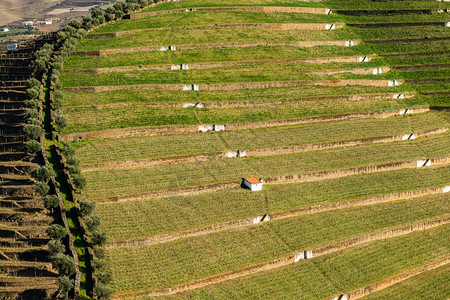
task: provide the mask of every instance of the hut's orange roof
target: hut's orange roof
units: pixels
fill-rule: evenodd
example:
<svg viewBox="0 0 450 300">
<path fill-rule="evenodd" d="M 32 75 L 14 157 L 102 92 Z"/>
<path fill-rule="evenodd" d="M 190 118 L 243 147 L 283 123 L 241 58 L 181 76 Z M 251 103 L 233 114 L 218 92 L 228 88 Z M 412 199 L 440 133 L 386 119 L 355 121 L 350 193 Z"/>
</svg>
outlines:
<svg viewBox="0 0 450 300">
<path fill-rule="evenodd" d="M 254 177 L 247 177 L 249 178 L 244 178 L 245 180 L 251 184 L 260 184 L 261 182 L 258 178 Z"/>
</svg>

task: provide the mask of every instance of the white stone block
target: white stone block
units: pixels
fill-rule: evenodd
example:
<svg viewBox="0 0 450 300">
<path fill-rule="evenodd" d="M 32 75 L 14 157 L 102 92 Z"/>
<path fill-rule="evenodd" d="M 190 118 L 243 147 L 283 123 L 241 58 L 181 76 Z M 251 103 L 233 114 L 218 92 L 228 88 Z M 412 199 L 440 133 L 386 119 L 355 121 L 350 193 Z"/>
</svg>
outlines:
<svg viewBox="0 0 450 300">
<path fill-rule="evenodd" d="M 294 262 L 297 262 L 301 260 L 305 259 L 304 252 L 301 252 L 297 254 L 294 256 Z"/>
<path fill-rule="evenodd" d="M 168 47 L 164 47 L 164 46 L 160 48 L 159 51 L 167 51 L 168 49 Z"/>
<path fill-rule="evenodd" d="M 450 22 L 445 22 L 444 25 L 446 27 L 450 27 Z"/>
<path fill-rule="evenodd" d="M 228 151 L 225 155 L 225 157 L 232 158 L 237 157 L 237 152 L 235 152 L 230 151 L 229 153 Z"/>
<path fill-rule="evenodd" d="M 373 75 L 375 75 L 382 74 L 383 72 L 382 68 L 377 68 L 373 69 L 373 73 L 372 71 Z"/>
<path fill-rule="evenodd" d="M 405 95 L 401 93 L 399 94 L 394 94 L 393 97 L 395 99 L 404 99 L 405 97 Z"/>
<path fill-rule="evenodd" d="M 359 56 L 359 62 L 369 62 L 369 57 L 365 56 L 361 56 L 360 58 Z"/>
<path fill-rule="evenodd" d="M 182 89 L 183 91 L 190 90 L 192 89 L 191 85 L 184 85 Z"/>
<path fill-rule="evenodd" d="M 181 107 L 186 108 L 193 107 L 197 104 L 193 103 L 183 103 L 183 106 Z"/>
<path fill-rule="evenodd" d="M 313 254 L 312 250 L 306 250 L 308 251 L 304 251 L 304 253 L 305 259 L 309 259 L 313 258 Z"/>
<path fill-rule="evenodd" d="M 346 47 L 354 46 L 354 42 L 350 40 L 351 41 L 346 41 L 345 44 Z"/>
<path fill-rule="evenodd" d="M 217 131 L 225 131 L 225 125 L 213 125 L 213 126 L 212 130 Z"/>
<path fill-rule="evenodd" d="M 450 185 L 443 187 L 443 193 L 447 193 L 450 192 Z"/>
<path fill-rule="evenodd" d="M 192 85 L 192 90 L 198 91 L 199 89 L 199 85 L 194 85 L 196 84 Z"/>
<path fill-rule="evenodd" d="M 326 24 L 325 26 L 325 30 L 332 30 L 336 29 L 336 28 L 335 24 Z"/>
<path fill-rule="evenodd" d="M 399 84 L 400 83 L 396 80 L 388 80 L 388 86 L 390 87 L 394 86 L 398 86 Z"/>
<path fill-rule="evenodd" d="M 175 51 L 176 51 L 176 46 L 168 46 L 168 50 Z"/>
<path fill-rule="evenodd" d="M 237 157 L 246 157 L 247 155 L 245 150 L 238 150 L 236 154 Z"/>
<path fill-rule="evenodd" d="M 330 9 L 325 9 L 325 14 L 328 15 L 332 14 L 332 10 Z"/>
<path fill-rule="evenodd" d="M 181 65 L 171 65 L 171 70 L 179 70 L 181 67 Z"/>
<path fill-rule="evenodd" d="M 417 166 L 418 168 L 426 166 L 431 166 L 431 160 L 429 159 L 425 159 L 427 160 L 418 160 L 417 162 Z"/>
<path fill-rule="evenodd" d="M 338 298 L 338 300 L 347 300 L 347 295 L 345 294 L 341 294 Z"/>
<path fill-rule="evenodd" d="M 402 137 L 402 141 L 408 140 L 412 140 L 416 139 L 416 135 L 413 133 L 411 134 L 404 134 Z"/>
<path fill-rule="evenodd" d="M 201 126 L 198 126 L 198 131 L 201 132 L 207 132 L 208 130 L 207 126 L 203 125 L 199 125 Z"/>
<path fill-rule="evenodd" d="M 189 65 L 187 64 L 181 64 L 180 67 L 180 69 L 184 70 L 188 70 L 189 69 Z"/>
</svg>

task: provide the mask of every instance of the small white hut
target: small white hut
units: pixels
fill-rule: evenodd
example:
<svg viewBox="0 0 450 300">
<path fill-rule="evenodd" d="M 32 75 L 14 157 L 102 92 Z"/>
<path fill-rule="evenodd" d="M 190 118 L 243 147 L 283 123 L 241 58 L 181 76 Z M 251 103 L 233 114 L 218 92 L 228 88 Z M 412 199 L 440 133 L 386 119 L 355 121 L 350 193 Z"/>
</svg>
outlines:
<svg viewBox="0 0 450 300">
<path fill-rule="evenodd" d="M 246 186 L 252 190 L 250 191 L 260 191 L 262 190 L 263 182 L 259 179 L 255 177 L 248 177 L 243 179 L 243 185 Z"/>
</svg>

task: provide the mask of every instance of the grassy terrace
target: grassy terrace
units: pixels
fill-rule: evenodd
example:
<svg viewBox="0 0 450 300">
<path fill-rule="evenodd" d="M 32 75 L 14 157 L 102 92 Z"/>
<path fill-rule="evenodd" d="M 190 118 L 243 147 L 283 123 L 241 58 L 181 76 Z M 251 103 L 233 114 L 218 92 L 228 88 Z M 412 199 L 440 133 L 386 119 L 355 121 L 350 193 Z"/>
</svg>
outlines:
<svg viewBox="0 0 450 300">
<path fill-rule="evenodd" d="M 249 82 L 268 81 L 288 81 L 301 79 L 306 80 L 352 79 L 389 79 L 393 78 L 398 74 L 394 71 L 385 74 L 375 75 L 371 74 L 372 68 L 383 66 L 383 61 L 376 59 L 365 64 L 357 63 L 340 63 L 318 64 L 310 64 L 290 62 L 291 63 L 276 63 L 260 65 L 250 65 L 217 68 L 202 70 L 183 70 L 179 72 L 168 70 L 157 71 L 153 70 L 121 72 L 98 74 L 79 74 L 75 77 L 71 74 L 63 74 L 60 79 L 65 87 L 84 86 L 92 86 L 93 84 L 101 86 L 110 85 L 147 84 L 155 83 L 159 84 L 182 83 L 188 84 L 194 82 L 199 84 L 204 83 Z M 325 75 L 321 76 L 307 73 L 322 70 L 339 70 L 347 73 L 332 75 Z M 351 69 L 366 69 L 370 74 L 366 75 L 351 74 Z"/>
<path fill-rule="evenodd" d="M 226 101 L 260 100 L 269 99 L 302 98 L 314 96 L 337 95 L 387 93 L 396 93 L 409 91 L 413 91 L 413 87 L 408 87 L 408 83 L 395 87 L 346 86 L 342 87 L 308 86 L 306 90 L 304 86 L 296 87 L 260 89 L 246 89 L 227 91 L 188 91 L 184 92 L 163 90 L 159 91 L 155 90 L 123 90 L 93 93 L 75 92 L 64 92 L 65 99 L 67 99 L 67 107 L 80 106 L 89 106 L 124 103 L 169 102 L 193 102 Z"/>
<path fill-rule="evenodd" d="M 448 149 L 450 141 L 448 133 L 440 136 L 432 137 L 419 141 L 363 146 L 355 148 L 300 153 L 265 157 L 256 157 L 239 160 L 224 160 L 190 163 L 174 165 L 169 168 L 164 165 L 122 170 L 108 170 L 85 172 L 88 184 L 83 196 L 90 197 L 97 197 L 111 195 L 120 195 L 154 190 L 238 180 L 243 177 L 251 176 L 268 177 L 282 175 L 289 175 L 321 170 L 329 170 L 402 161 L 444 156 L 448 155 Z"/>
<path fill-rule="evenodd" d="M 161 15 L 138 19 L 126 20 L 102 27 L 92 32 L 95 33 L 116 32 L 141 29 L 160 28 L 173 28 L 187 26 L 192 26 L 216 24 L 236 24 L 259 23 L 340 23 L 344 21 L 348 23 L 368 23 L 411 22 L 411 17 L 407 15 L 375 16 L 356 17 L 354 16 L 344 16 L 337 14 L 328 15 L 324 14 L 281 13 L 261 13 L 255 12 L 233 11 L 205 12 L 198 11 L 196 12 L 186 12 L 174 13 L 167 15 Z M 438 15 L 417 15 L 413 22 L 444 22 L 448 20 L 447 14 L 440 14 Z"/>
<path fill-rule="evenodd" d="M 449 225 L 423 232 L 413 233 L 405 236 L 374 242 L 367 245 L 356 246 L 349 249 L 283 268 L 229 281 L 221 284 L 200 289 L 196 291 L 172 297 L 175 298 L 218 299 L 263 297 L 267 299 L 278 299 L 282 297 L 301 299 L 322 298 L 329 298 L 344 291 L 349 291 L 379 280 L 430 262 L 448 255 L 448 245 L 445 241 L 449 233 Z"/>
<path fill-rule="evenodd" d="M 202 29 L 188 28 L 187 29 L 177 28 L 159 31 L 145 32 L 140 32 L 115 38 L 103 39 L 87 39 L 80 44 L 76 49 L 78 51 L 130 48 L 142 46 L 152 46 L 184 44 L 224 43 L 235 42 L 270 41 L 322 41 L 358 39 L 362 36 L 366 39 L 402 39 L 424 37 L 440 37 L 447 36 L 450 29 L 443 26 L 443 25 L 384 28 L 375 28 L 365 29 L 345 27 L 340 29 L 329 31 L 295 30 L 280 31 L 263 29 L 227 28 Z M 149 33 L 153 38 L 148 39 Z"/>
<path fill-rule="evenodd" d="M 302 48 L 290 46 L 263 46 L 240 48 L 215 48 L 196 50 L 170 51 L 161 52 L 157 51 L 126 53 L 101 56 L 73 56 L 65 63 L 64 70 L 71 70 L 125 66 L 190 63 L 201 62 L 244 61 L 279 59 L 296 59 L 318 57 L 356 56 L 377 53 L 381 54 L 400 53 L 417 53 L 430 51 L 430 47 L 435 51 L 444 50 L 449 50 L 449 41 L 426 41 L 422 42 L 391 44 L 376 44 L 364 43 L 351 47 L 325 46 L 319 46 L 311 48 Z M 448 55 L 436 55 L 431 57 L 421 57 L 402 59 L 394 58 L 396 59 L 383 58 L 383 61 L 388 62 L 394 66 L 398 64 L 407 65 L 421 64 L 433 62 L 436 63 L 444 63 L 449 61 Z M 359 64 L 364 67 L 367 64 Z"/>
<path fill-rule="evenodd" d="M 404 281 L 386 289 L 368 296 L 366 299 L 388 299 L 392 300 L 397 299 L 419 299 L 423 297 L 430 299 L 443 299 L 450 294 L 450 287 L 448 283 L 450 275 L 450 265 L 446 265 L 433 270 L 429 271 Z"/>
<path fill-rule="evenodd" d="M 444 3 L 427 1 L 396 1 L 376 2 L 368 0 L 352 0 L 343 2 L 338 0 L 330 0 L 314 2 L 307 1 L 285 0 L 253 0 L 249 1 L 243 0 L 221 0 L 217 1 L 213 0 L 193 0 L 184 2 L 164 3 L 149 7 L 141 11 L 143 13 L 148 12 L 175 9 L 197 7 L 210 7 L 233 6 L 276 6 L 299 7 L 324 7 L 336 9 L 361 9 L 362 6 L 366 9 L 415 9 L 448 8 L 448 4 Z"/>
<path fill-rule="evenodd" d="M 112 248 L 108 250 L 108 255 L 113 263 L 112 268 L 116 277 L 115 286 L 118 291 L 161 288 L 168 287 L 228 271 L 237 270 L 246 266 L 257 264 L 276 258 L 294 254 L 299 250 L 317 247 L 371 232 L 413 223 L 426 219 L 441 217 L 450 212 L 445 195 L 431 197 L 419 198 L 406 201 L 340 210 L 276 221 L 258 226 L 254 226 L 240 230 L 221 232 L 195 238 L 185 239 L 170 243 L 151 246 Z M 448 248 L 448 243 L 427 254 L 429 258 L 442 256 Z"/>
<path fill-rule="evenodd" d="M 176 125 L 190 125 L 211 123 L 216 124 L 264 121 L 268 120 L 285 119 L 318 115 L 323 115 L 339 113 L 360 112 L 389 111 L 408 107 L 421 106 L 423 102 L 419 97 L 407 99 L 368 99 L 352 102 L 345 100 L 331 100 L 309 101 L 279 105 L 269 105 L 256 107 L 242 108 L 207 109 L 196 109 L 137 106 L 132 107 L 96 109 L 92 108 L 73 108 L 65 111 L 70 125 L 65 129 L 65 133 L 85 132 L 109 129 L 145 126 Z"/>
<path fill-rule="evenodd" d="M 72 143 L 78 148 L 77 155 L 82 164 L 102 163 L 114 161 L 131 160 L 203 153 L 208 154 L 239 149 L 249 150 L 306 144 L 358 139 L 382 136 L 401 135 L 410 132 L 419 132 L 441 127 L 447 123 L 444 113 L 426 113 L 409 116 L 405 118 L 369 119 L 336 122 L 332 124 L 308 124 L 297 126 L 277 128 L 265 128 L 248 130 L 224 132 L 219 134 L 200 134 L 194 133 L 162 136 L 116 139 L 107 139 Z"/>
<path fill-rule="evenodd" d="M 136 238 L 143 238 L 166 233 L 180 231 L 207 225 L 246 218 L 320 204 L 414 190 L 425 188 L 432 186 L 440 187 L 449 183 L 450 167 L 444 167 L 414 170 L 410 169 L 380 173 L 357 175 L 343 178 L 298 184 L 288 184 L 267 186 L 264 193 L 257 193 L 243 192 L 239 188 L 192 196 L 180 196 L 161 199 L 147 199 L 124 202 L 97 203 L 97 211 L 101 215 L 103 228 L 107 233 L 110 241 L 119 241 Z"/>
</svg>

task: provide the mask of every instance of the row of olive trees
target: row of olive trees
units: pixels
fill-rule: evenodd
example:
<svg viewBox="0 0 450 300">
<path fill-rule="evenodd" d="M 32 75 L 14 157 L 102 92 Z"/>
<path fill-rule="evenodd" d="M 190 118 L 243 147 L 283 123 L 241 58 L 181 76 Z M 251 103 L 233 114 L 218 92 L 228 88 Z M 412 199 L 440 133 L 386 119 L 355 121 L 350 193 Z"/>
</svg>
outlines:
<svg viewBox="0 0 450 300">
<path fill-rule="evenodd" d="M 69 292 L 73 287 L 73 280 L 69 278 L 75 274 L 75 264 L 73 258 L 69 255 L 65 254 L 66 248 L 62 242 L 62 241 L 68 234 L 67 230 L 62 226 L 58 224 L 51 224 L 46 230 L 46 232 L 51 239 L 48 244 L 48 247 L 52 264 L 59 274 L 58 281 L 58 290 L 67 298 Z M 53 210 L 59 206 L 60 200 L 56 194 L 48 194 L 50 189 L 48 183 L 54 174 L 53 170 L 47 166 L 39 166 L 31 172 L 31 176 L 36 179 L 37 183 L 34 185 L 34 189 L 43 199 L 44 207 L 53 213 Z"/>
</svg>

